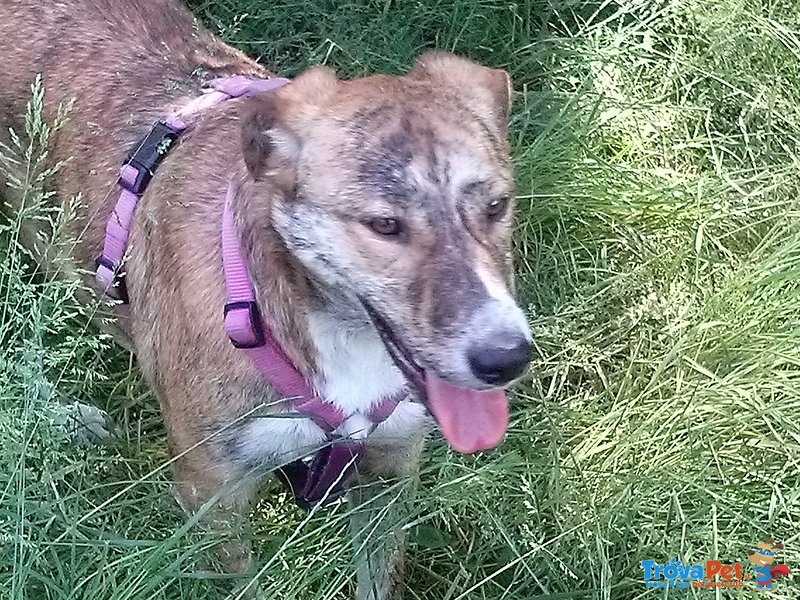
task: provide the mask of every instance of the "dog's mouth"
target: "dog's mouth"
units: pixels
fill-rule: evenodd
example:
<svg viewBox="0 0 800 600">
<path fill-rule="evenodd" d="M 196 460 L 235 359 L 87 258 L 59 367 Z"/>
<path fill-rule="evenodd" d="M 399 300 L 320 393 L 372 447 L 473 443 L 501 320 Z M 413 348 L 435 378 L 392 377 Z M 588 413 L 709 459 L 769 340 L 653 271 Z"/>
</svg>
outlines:
<svg viewBox="0 0 800 600">
<path fill-rule="evenodd" d="M 504 389 L 477 390 L 460 387 L 447 382 L 430 369 L 422 368 L 386 318 L 362 298 L 361 302 L 393 360 L 434 417 L 449 445 L 458 452 L 471 453 L 496 447 L 502 440 L 508 425 L 508 401 Z"/>
</svg>

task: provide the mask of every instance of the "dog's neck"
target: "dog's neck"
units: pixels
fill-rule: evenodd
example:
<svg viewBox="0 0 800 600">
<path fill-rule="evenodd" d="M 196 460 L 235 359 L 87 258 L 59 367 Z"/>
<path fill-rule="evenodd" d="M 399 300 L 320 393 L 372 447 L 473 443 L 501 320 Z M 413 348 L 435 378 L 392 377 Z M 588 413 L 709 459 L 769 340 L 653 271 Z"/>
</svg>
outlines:
<svg viewBox="0 0 800 600">
<path fill-rule="evenodd" d="M 395 366 L 376 330 L 356 298 L 319 283 L 317 291 L 307 316 L 308 328 L 315 348 L 318 373 L 315 383 L 319 393 L 328 400 L 340 406 L 345 413 L 364 412 L 379 400 L 397 395 L 405 385 L 405 379 Z"/>
<path fill-rule="evenodd" d="M 234 206 L 238 231 L 256 291 L 257 301 L 274 337 L 299 371 L 309 379 L 323 397 L 341 407 L 346 414 L 364 411 L 381 399 L 399 393 L 405 385 L 405 379 L 395 366 L 377 332 L 355 296 L 315 278 L 287 248 L 270 222 L 267 202 L 256 194 L 256 188 L 252 181 L 241 180 Z M 257 191 L 263 195 L 263 187 Z"/>
</svg>

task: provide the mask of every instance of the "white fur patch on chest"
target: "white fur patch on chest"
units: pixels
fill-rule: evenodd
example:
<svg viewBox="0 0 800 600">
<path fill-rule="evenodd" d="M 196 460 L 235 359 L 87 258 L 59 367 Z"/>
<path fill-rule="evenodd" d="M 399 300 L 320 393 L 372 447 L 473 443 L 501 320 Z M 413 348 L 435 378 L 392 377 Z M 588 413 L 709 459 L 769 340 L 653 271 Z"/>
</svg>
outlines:
<svg viewBox="0 0 800 600">
<path fill-rule="evenodd" d="M 313 384 L 320 396 L 340 407 L 345 415 L 352 415 L 343 425 L 339 433 L 358 439 L 403 445 L 423 432 L 433 428 L 433 421 L 422 404 L 408 400 L 401 401 L 391 415 L 374 429 L 371 422 L 366 416 L 372 406 L 381 399 L 403 393 L 406 388 L 405 379 L 390 357 L 377 333 L 370 328 L 354 329 L 326 314 L 312 313 L 309 318 L 309 333 L 316 346 L 318 365 L 321 375 Z M 313 453 L 325 443 L 326 435 L 311 419 L 275 418 L 266 417 L 252 420 L 244 429 L 238 439 L 240 458 L 248 461 L 284 464 Z"/>
<path fill-rule="evenodd" d="M 422 403 L 410 401 L 402 401 L 388 419 L 381 423 L 368 438 L 373 441 L 378 441 L 383 444 L 388 443 L 397 443 L 402 446 L 406 441 L 422 432 L 428 433 L 435 428 L 435 422 Z"/>
<path fill-rule="evenodd" d="M 272 418 L 268 416 L 254 420 L 245 427 L 237 437 L 236 460 L 248 465 L 265 464 L 277 467 L 312 454 L 326 444 L 326 437 L 323 431 L 309 419 Z M 395 411 L 368 436 L 367 443 L 374 442 L 403 446 L 423 432 L 428 432 L 434 428 L 434 422 L 422 404 L 406 400 L 399 403 Z M 356 439 L 363 436 L 355 434 Z"/>
<path fill-rule="evenodd" d="M 323 431 L 309 419 L 264 416 L 254 420 L 243 428 L 237 438 L 237 459 L 248 464 L 267 463 L 277 467 L 312 454 L 326 443 L 326 437 Z"/>
<path fill-rule="evenodd" d="M 317 365 L 322 375 L 313 384 L 321 396 L 342 409 L 345 415 L 356 413 L 367 413 L 372 405 L 381 399 L 401 393 L 405 386 L 405 379 L 390 357 L 376 331 L 369 327 L 355 328 L 326 313 L 314 312 L 309 315 L 309 332 L 317 351 Z"/>
</svg>

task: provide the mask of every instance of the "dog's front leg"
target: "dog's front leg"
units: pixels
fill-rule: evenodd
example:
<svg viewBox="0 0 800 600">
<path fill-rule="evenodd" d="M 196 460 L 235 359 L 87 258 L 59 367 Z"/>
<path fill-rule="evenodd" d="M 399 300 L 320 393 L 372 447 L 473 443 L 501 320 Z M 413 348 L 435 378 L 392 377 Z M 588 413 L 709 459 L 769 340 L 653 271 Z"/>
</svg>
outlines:
<svg viewBox="0 0 800 600">
<path fill-rule="evenodd" d="M 409 503 L 414 493 L 414 483 L 402 478 L 416 473 L 421 442 L 409 447 L 388 447 L 370 448 L 359 466 L 359 477 L 348 492 L 351 515 L 350 527 L 354 545 L 357 574 L 357 600 L 401 600 L 404 565 L 404 535 L 402 528 L 407 521 Z"/>
<path fill-rule="evenodd" d="M 248 516 L 250 507 L 257 488 L 256 481 L 248 478 L 239 479 L 233 471 L 227 474 L 215 463 L 211 452 L 206 447 L 198 447 L 182 457 L 173 464 L 178 502 L 189 515 L 194 515 L 203 509 L 205 511 L 200 520 L 203 526 L 207 527 L 222 537 L 216 545 L 216 554 L 224 569 L 232 573 L 246 574 L 252 570 L 252 559 L 251 546 L 248 538 L 249 528 Z M 210 501 L 214 504 L 206 506 Z"/>
</svg>

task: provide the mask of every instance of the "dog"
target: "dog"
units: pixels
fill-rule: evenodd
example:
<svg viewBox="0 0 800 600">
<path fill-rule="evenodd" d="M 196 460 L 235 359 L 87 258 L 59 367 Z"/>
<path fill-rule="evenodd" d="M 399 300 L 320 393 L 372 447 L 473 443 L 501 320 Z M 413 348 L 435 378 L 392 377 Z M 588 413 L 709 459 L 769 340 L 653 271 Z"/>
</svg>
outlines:
<svg viewBox="0 0 800 600">
<path fill-rule="evenodd" d="M 532 340 L 526 317 L 515 301 L 510 251 L 514 187 L 507 131 L 512 86 L 506 73 L 445 52 L 424 52 L 404 76 L 373 75 L 344 82 L 326 67 L 311 67 L 288 83 L 199 107 L 210 81 L 271 81 L 269 71 L 209 33 L 178 0 L 4 0 L 0 9 L 0 142 L 8 142 L 8 128 L 21 131 L 32 80 L 41 73 L 44 85 L 44 115 L 49 121 L 68 105 L 68 116 L 50 143 L 50 162 L 65 161 L 52 178 L 60 203 L 79 196 L 82 206 L 64 234 L 77 243 L 41 247 L 34 222 L 28 224 L 30 247 L 67 277 L 81 277 L 91 304 L 107 294 L 121 298 L 99 312 L 103 326 L 134 352 L 142 372 L 156 394 L 165 420 L 178 500 L 187 512 L 203 511 L 205 523 L 234 532 L 219 548 L 226 569 L 246 574 L 252 569 L 251 547 L 241 529 L 262 474 L 290 465 L 315 482 L 312 503 L 342 488 L 353 508 L 352 530 L 357 554 L 357 597 L 362 600 L 400 599 L 403 547 L 400 530 L 389 528 L 373 548 L 364 543 L 369 524 L 389 507 L 382 494 L 395 478 L 413 474 L 424 439 L 436 425 L 455 451 L 472 452 L 497 446 L 507 430 L 508 406 L 504 388 L 518 379 L 529 365 Z M 108 266 L 101 256 L 110 222 L 119 221 L 120 166 L 137 161 L 136 149 L 148 144 L 154 162 L 145 168 L 152 180 L 132 192 L 138 201 L 126 239 L 124 261 Z M 293 403 L 270 370 L 275 360 L 259 365 L 253 349 L 266 336 L 277 360 L 315 405 Z M 223 237 L 225 226 L 244 278 L 245 299 L 232 302 Z M 166 115 L 186 115 L 186 106 L 195 107 L 183 132 L 154 140 L 147 136 Z M 246 320 L 257 340 L 234 340 L 223 306 Z M 19 193 L 0 180 L 6 205 L 19 208 Z M 100 290 L 97 280 L 102 267 L 113 268 L 113 285 Z M 319 423 L 325 411 L 338 414 L 334 427 Z"/>
</svg>

